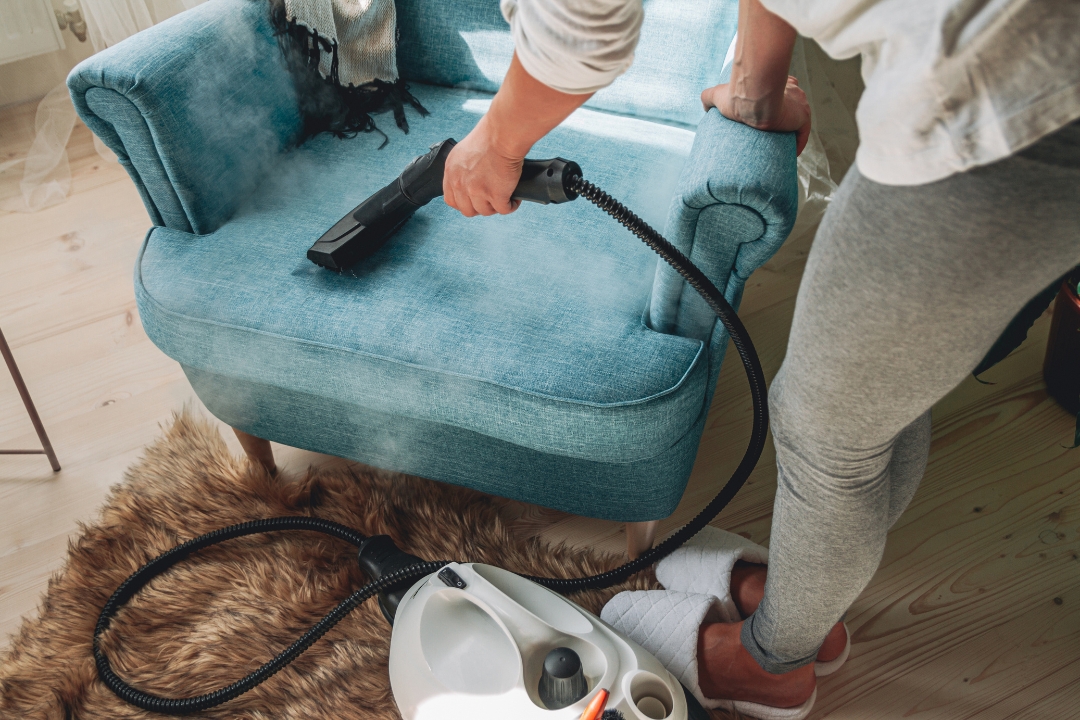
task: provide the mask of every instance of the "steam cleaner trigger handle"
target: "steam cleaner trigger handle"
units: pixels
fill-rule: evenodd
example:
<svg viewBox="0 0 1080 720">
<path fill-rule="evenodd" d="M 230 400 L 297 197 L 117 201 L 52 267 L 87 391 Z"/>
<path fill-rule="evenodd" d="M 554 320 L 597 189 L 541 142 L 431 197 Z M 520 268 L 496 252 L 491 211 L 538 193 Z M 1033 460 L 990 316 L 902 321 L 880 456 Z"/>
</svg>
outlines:
<svg viewBox="0 0 1080 720">
<path fill-rule="evenodd" d="M 543 160 L 524 159 L 521 177 L 512 197 L 518 199 L 543 204 L 568 202 L 577 198 L 578 194 L 570 188 L 571 177 L 583 175 L 577 163 L 560 158 Z"/>
<path fill-rule="evenodd" d="M 397 180 L 398 187 L 403 195 L 416 207 L 420 207 L 443 194 L 443 178 L 446 158 L 456 144 L 456 140 L 448 139 L 430 146 L 429 152 L 416 158 L 406 167 Z"/>
<path fill-rule="evenodd" d="M 560 203 L 576 199 L 577 194 L 570 189 L 571 177 L 581 175 L 581 170 L 577 163 L 560 158 L 542 160 L 524 159 L 520 180 L 513 193 L 512 198 L 543 204 Z M 429 152 L 413 160 L 400 175 L 397 184 L 402 194 L 416 207 L 420 207 L 443 194 L 442 185 L 446 158 L 457 142 L 453 138 L 431 145 Z"/>
</svg>

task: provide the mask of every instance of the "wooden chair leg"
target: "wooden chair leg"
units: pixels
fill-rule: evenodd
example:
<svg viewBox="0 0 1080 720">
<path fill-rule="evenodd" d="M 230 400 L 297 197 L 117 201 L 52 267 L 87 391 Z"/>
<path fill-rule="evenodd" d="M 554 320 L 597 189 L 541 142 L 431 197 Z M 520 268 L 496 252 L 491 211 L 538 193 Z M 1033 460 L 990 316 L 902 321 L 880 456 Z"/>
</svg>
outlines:
<svg viewBox="0 0 1080 720">
<path fill-rule="evenodd" d="M 264 439 L 251 435 L 236 428 L 232 428 L 249 459 L 260 464 L 272 475 L 276 474 L 277 470 L 270 442 Z"/>
<path fill-rule="evenodd" d="M 647 521 L 645 522 L 629 522 L 625 524 L 625 531 L 627 539 L 627 556 L 632 560 L 637 558 L 652 547 L 654 542 L 659 521 Z"/>
</svg>

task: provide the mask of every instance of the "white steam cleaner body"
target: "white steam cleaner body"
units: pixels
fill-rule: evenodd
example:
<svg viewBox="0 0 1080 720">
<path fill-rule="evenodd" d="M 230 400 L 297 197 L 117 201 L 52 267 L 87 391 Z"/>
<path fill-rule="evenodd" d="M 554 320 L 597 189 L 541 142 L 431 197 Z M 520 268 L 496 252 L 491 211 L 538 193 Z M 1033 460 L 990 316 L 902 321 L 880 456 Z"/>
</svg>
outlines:
<svg viewBox="0 0 1080 720">
<path fill-rule="evenodd" d="M 578 720 L 597 692 L 609 691 L 606 708 L 618 710 L 626 720 L 687 720 L 687 705 L 680 683 L 655 657 L 584 609 L 552 591 L 508 571 L 490 565 L 453 563 L 412 585 L 398 606 L 393 626 L 388 669 L 394 698 L 404 720 Z"/>
</svg>

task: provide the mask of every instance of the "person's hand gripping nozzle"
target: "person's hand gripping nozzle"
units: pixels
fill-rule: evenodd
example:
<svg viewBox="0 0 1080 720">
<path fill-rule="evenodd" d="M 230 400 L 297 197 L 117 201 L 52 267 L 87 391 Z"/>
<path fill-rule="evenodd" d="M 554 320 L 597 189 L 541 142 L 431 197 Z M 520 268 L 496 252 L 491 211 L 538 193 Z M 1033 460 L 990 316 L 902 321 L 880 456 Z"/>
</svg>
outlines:
<svg viewBox="0 0 1080 720">
<path fill-rule="evenodd" d="M 456 144 L 456 140 L 448 139 L 431 146 L 429 152 L 413 160 L 398 177 L 357 206 L 320 237 L 307 252 L 308 259 L 325 268 L 341 272 L 376 252 L 412 215 L 415 211 L 443 193 L 443 176 L 446 157 Z M 581 170 L 577 163 L 558 158 L 543 160 L 525 159 L 520 180 L 513 194 L 513 198 L 542 204 L 561 203 L 576 199 L 579 195 L 571 189 L 571 178 L 581 176 Z"/>
</svg>

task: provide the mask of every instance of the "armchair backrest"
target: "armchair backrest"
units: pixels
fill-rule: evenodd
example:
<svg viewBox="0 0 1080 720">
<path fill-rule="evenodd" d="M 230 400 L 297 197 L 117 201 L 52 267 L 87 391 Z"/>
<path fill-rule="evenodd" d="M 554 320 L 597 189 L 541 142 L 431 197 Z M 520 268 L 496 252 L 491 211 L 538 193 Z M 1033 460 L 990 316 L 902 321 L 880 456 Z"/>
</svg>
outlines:
<svg viewBox="0 0 1080 720">
<path fill-rule="evenodd" d="M 139 190 L 154 224 L 196 234 L 210 233 L 228 220 L 274 165 L 279 154 L 295 138 L 300 122 L 295 93 L 271 27 L 266 2 L 251 0 L 212 0 L 160 23 L 88 58 L 73 69 L 67 82 L 77 112 L 94 133 L 115 152 Z"/>
<path fill-rule="evenodd" d="M 702 89 L 718 82 L 725 55 L 737 26 L 738 0 L 645 0 L 645 18 L 633 66 L 611 86 L 597 93 L 586 105 L 597 109 L 695 126 L 704 115 L 698 98 Z M 399 70 L 406 80 L 496 92 L 510 62 L 514 43 L 496 0 L 396 0 L 400 39 L 398 55 Z"/>
</svg>

